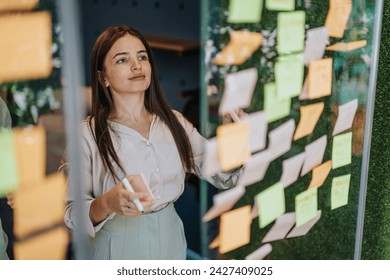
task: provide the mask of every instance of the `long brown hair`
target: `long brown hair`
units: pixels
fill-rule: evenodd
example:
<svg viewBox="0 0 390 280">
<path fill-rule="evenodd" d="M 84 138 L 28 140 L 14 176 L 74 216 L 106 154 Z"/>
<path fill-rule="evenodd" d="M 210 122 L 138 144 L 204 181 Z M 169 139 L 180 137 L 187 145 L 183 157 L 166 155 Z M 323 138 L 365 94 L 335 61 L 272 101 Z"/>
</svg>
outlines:
<svg viewBox="0 0 390 280">
<path fill-rule="evenodd" d="M 113 178 L 120 179 L 115 172 L 111 158 L 124 174 L 126 174 L 125 170 L 114 148 L 112 140 L 110 136 L 109 130 L 112 129 L 107 121 L 114 104 L 110 90 L 105 87 L 100 74 L 104 71 L 104 59 L 108 52 L 116 41 L 127 34 L 134 36 L 141 40 L 146 49 L 151 67 L 151 84 L 145 93 L 144 104 L 147 110 L 151 113 L 159 117 L 168 127 L 172 134 L 179 152 L 181 160 L 187 173 L 194 169 L 194 164 L 193 155 L 190 142 L 184 129 L 172 111 L 165 97 L 162 92 L 158 78 L 156 63 L 150 47 L 142 34 L 133 28 L 125 25 L 116 25 L 108 28 L 99 36 L 92 50 L 91 65 L 92 110 L 91 111 L 91 117 L 88 119 L 89 125 L 97 145 L 101 157 L 106 170 L 112 174 Z"/>
</svg>

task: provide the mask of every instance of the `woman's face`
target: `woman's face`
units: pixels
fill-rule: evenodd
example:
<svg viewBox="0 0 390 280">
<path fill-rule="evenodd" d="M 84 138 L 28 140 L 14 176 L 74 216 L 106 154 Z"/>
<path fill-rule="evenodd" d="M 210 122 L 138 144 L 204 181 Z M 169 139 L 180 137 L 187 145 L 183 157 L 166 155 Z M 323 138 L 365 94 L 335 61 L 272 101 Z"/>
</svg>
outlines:
<svg viewBox="0 0 390 280">
<path fill-rule="evenodd" d="M 151 67 L 146 49 L 142 42 L 137 37 L 127 34 L 116 41 L 107 54 L 104 60 L 104 70 L 103 75 L 105 86 L 109 86 L 112 94 L 125 94 L 144 93 L 149 88 L 151 80 Z"/>
</svg>

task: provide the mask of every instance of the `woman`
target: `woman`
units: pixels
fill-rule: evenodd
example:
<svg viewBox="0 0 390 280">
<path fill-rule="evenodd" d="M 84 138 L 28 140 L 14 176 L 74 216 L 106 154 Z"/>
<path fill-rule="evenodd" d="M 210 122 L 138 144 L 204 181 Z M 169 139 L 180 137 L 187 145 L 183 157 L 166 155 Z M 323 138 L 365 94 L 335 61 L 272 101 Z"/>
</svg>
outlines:
<svg viewBox="0 0 390 280">
<path fill-rule="evenodd" d="M 102 33 L 93 47 L 91 69 L 92 105 L 91 115 L 82 125 L 83 160 L 86 165 L 85 170 L 88 196 L 86 201 L 90 219 L 88 230 L 92 238 L 93 259 L 186 259 L 186 242 L 182 223 L 175 210 L 173 204 L 183 192 L 186 173 L 192 172 L 200 176 L 203 147 L 205 140 L 196 130 L 180 113 L 171 110 L 160 88 L 156 66 L 151 50 L 143 36 L 139 32 L 128 26 L 112 26 Z M 120 181 L 124 177 L 131 179 L 133 175 L 142 173 L 154 196 L 144 192 L 128 192 Z M 212 183 L 222 189 L 233 187 L 236 182 L 239 170 L 230 173 L 213 176 Z M 73 198 L 68 196 L 65 221 L 70 228 L 74 228 Z M 132 201 L 139 198 L 145 212 L 141 213 Z"/>
</svg>

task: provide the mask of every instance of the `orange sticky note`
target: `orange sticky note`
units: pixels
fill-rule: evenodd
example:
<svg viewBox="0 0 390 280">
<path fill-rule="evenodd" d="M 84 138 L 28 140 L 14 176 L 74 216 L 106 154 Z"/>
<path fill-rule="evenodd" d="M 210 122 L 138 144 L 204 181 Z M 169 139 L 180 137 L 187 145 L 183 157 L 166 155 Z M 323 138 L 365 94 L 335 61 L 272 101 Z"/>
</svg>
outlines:
<svg viewBox="0 0 390 280">
<path fill-rule="evenodd" d="M 19 241 L 14 243 L 15 260 L 64 260 L 66 256 L 67 247 L 69 242 L 69 233 L 65 227 L 59 227 L 49 231 L 27 239 L 23 241 Z"/>
<path fill-rule="evenodd" d="M 39 181 L 43 179 L 45 175 L 46 161 L 46 136 L 44 128 L 40 126 L 29 126 L 24 128 L 18 128 L 14 129 L 14 144 L 16 152 L 18 171 L 20 180 L 21 188 L 29 187 L 37 181 Z M 33 158 L 33 164 L 31 163 Z"/>
<path fill-rule="evenodd" d="M 217 128 L 217 133 L 218 156 L 222 171 L 226 171 L 238 167 L 244 163 L 251 158 L 250 146 L 249 137 L 249 124 L 245 122 L 239 122 L 237 123 L 233 123 L 222 125 Z"/>
<path fill-rule="evenodd" d="M 208 248 L 210 249 L 214 249 L 218 247 L 219 247 L 219 236 L 218 236 L 209 244 Z"/>
<path fill-rule="evenodd" d="M 14 193 L 15 206 L 14 213 L 14 235 L 19 238 L 37 231 L 54 225 L 63 221 L 63 216 L 65 204 L 64 199 L 66 189 L 65 185 L 66 181 L 64 176 L 59 173 L 47 177 L 45 180 L 37 182 L 32 182 L 29 188 L 20 189 Z"/>
<path fill-rule="evenodd" d="M 329 36 L 337 38 L 342 38 L 348 22 L 352 9 L 352 0 L 330 0 L 329 10 L 327 16 L 325 24 L 329 31 Z"/>
<path fill-rule="evenodd" d="M 326 50 L 333 51 L 339 51 L 344 52 L 351 51 L 356 49 L 361 48 L 367 45 L 367 41 L 366 40 L 362 40 L 360 41 L 350 42 L 344 43 L 346 42 L 337 43 L 327 47 Z"/>
<path fill-rule="evenodd" d="M 30 10 L 34 8 L 35 8 L 39 1 L 40 0 L 1 0 L 0 3 L 0 10 L 1 12 L 8 11 L 13 11 Z"/>
<path fill-rule="evenodd" d="M 21 80 L 27 80 L 45 78 L 49 76 L 52 70 L 52 56 L 51 47 L 52 43 L 51 26 L 51 14 L 46 11 L 41 12 L 4 14 L 0 16 L 0 38 L 7 38 L 0 41 L 0 59 L 2 67 L 0 67 L 0 83 Z"/>
<path fill-rule="evenodd" d="M 314 168 L 312 172 L 312 179 L 308 188 L 316 187 L 318 188 L 322 186 L 329 174 L 332 168 L 332 161 L 330 160 Z"/>
<path fill-rule="evenodd" d="M 220 223 L 219 246 L 219 253 L 223 254 L 230 251 L 245 245 L 250 242 L 250 226 L 252 221 L 251 214 L 251 208 L 249 204 L 240 208 L 235 209 L 226 213 L 221 216 Z"/>
<path fill-rule="evenodd" d="M 314 99 L 330 95 L 332 88 L 332 66 L 333 62 L 332 58 L 327 58 L 323 59 L 310 62 L 309 70 L 308 75 L 308 99 Z"/>
<path fill-rule="evenodd" d="M 301 108 L 300 109 L 300 120 L 293 138 L 294 141 L 306 136 L 312 133 L 323 111 L 324 107 L 324 103 L 322 102 L 299 107 Z"/>
<path fill-rule="evenodd" d="M 256 32 L 242 31 L 233 31 L 230 35 L 230 41 L 220 53 L 218 53 L 216 57 L 213 61 L 214 64 L 219 65 L 239 65 L 243 63 L 261 46 L 263 37 L 261 33 Z"/>
</svg>

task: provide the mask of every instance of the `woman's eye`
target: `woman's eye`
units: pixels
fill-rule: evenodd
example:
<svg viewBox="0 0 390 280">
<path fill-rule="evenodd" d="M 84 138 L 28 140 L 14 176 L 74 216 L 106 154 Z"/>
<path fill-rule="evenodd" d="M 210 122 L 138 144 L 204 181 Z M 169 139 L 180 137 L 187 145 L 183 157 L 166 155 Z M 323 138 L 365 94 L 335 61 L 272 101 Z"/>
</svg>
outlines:
<svg viewBox="0 0 390 280">
<path fill-rule="evenodd" d="M 148 59 L 147 55 L 141 55 L 140 57 L 139 55 L 139 60 L 143 60 L 144 61 L 148 60 Z"/>
<path fill-rule="evenodd" d="M 121 64 L 127 61 L 126 60 L 125 58 L 122 58 L 116 61 L 118 62 L 116 62 L 117 64 Z"/>
</svg>

